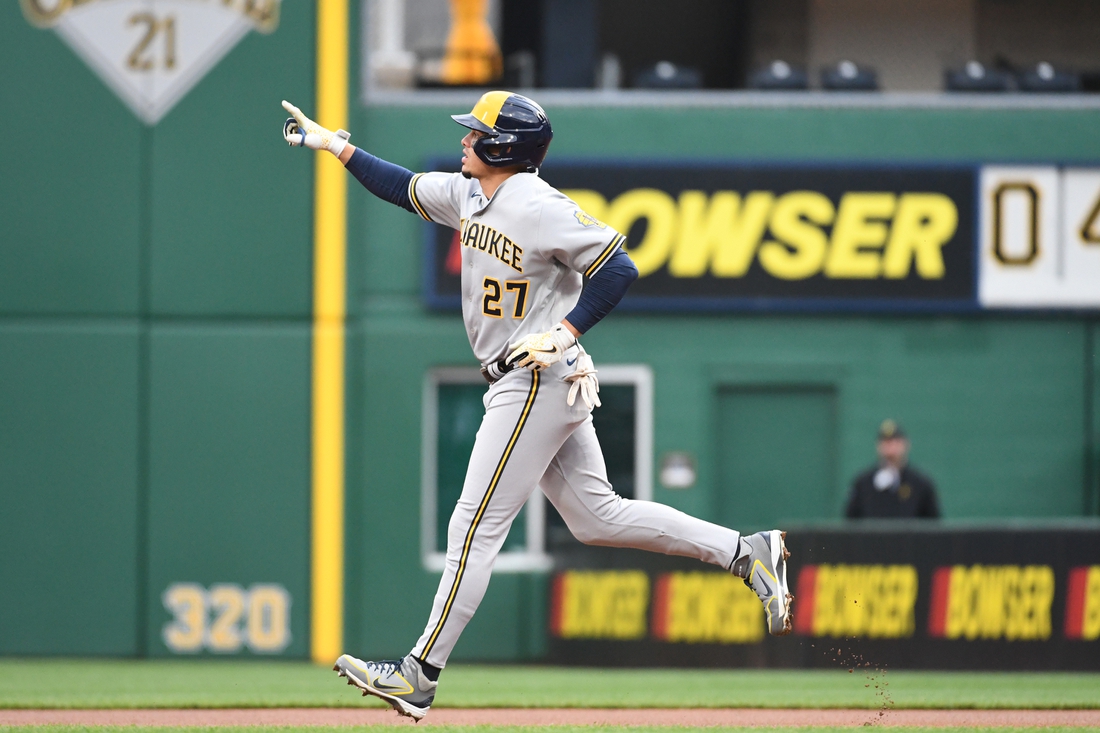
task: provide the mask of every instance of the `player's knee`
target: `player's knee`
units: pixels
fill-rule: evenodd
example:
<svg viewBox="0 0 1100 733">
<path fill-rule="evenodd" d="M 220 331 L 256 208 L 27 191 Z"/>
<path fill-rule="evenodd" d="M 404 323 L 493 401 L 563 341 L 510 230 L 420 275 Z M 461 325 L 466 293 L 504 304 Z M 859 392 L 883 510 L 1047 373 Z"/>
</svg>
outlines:
<svg viewBox="0 0 1100 733">
<path fill-rule="evenodd" d="M 602 518 L 597 516 L 588 517 L 584 522 L 579 522 L 574 525 L 570 525 L 571 530 L 577 540 L 588 545 L 604 545 L 613 544 L 612 537 L 614 530 L 614 526 Z"/>
<path fill-rule="evenodd" d="M 621 511 L 625 499 L 613 494 L 605 499 L 595 503 L 588 503 L 575 514 L 562 512 L 567 526 L 575 538 L 582 543 L 592 545 L 615 545 L 614 537 L 618 524 L 614 521 Z"/>
<path fill-rule="evenodd" d="M 578 540 L 585 544 L 611 546 L 617 546 L 621 544 L 618 535 L 622 528 L 622 514 L 624 507 L 629 501 L 617 495 L 613 495 L 610 499 L 590 508 L 592 513 L 587 518 L 579 532 L 574 532 Z"/>
<path fill-rule="evenodd" d="M 472 509 L 466 509 L 460 502 L 453 512 L 448 524 L 447 539 L 449 547 L 462 545 L 474 519 L 476 507 Z"/>
<path fill-rule="evenodd" d="M 584 544 L 589 545 L 597 544 L 601 534 L 597 531 L 595 526 L 589 524 L 585 524 L 574 527 L 570 527 L 572 533 L 577 540 Z"/>
</svg>

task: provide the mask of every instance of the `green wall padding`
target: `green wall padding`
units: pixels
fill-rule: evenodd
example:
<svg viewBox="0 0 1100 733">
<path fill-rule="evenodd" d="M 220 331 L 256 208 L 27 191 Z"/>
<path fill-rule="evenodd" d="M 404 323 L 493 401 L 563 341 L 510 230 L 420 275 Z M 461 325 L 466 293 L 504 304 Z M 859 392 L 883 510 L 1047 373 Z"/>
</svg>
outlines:
<svg viewBox="0 0 1100 733">
<path fill-rule="evenodd" d="M 138 328 L 131 324 L 75 323 L 0 323 L 0 558 L 0 654 L 132 655 L 138 650 L 139 607 L 139 445 Z"/>
<path fill-rule="evenodd" d="M 290 595 L 291 642 L 284 652 L 302 657 L 308 653 L 309 583 L 309 393 L 301 388 L 309 380 L 309 329 L 304 326 L 160 326 L 153 329 L 151 344 L 148 594 L 148 650 L 153 656 L 167 655 L 161 632 L 171 619 L 161 596 L 173 583 L 196 583 L 207 589 L 218 583 L 234 583 L 246 588 L 257 583 L 281 585 Z"/>
</svg>

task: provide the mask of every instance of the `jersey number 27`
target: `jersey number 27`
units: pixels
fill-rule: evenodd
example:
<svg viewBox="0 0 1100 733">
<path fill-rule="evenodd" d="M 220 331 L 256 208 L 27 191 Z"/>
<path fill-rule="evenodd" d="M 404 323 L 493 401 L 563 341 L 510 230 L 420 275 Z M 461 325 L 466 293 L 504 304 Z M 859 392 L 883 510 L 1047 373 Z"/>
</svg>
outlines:
<svg viewBox="0 0 1100 733">
<path fill-rule="evenodd" d="M 523 280 L 504 280 L 503 289 L 500 281 L 494 278 L 486 277 L 483 282 L 484 293 L 483 302 L 483 314 L 489 317 L 496 318 L 503 318 L 503 310 L 501 306 L 501 302 L 504 292 L 515 293 L 515 297 L 511 316 L 518 319 L 524 318 L 529 281 Z"/>
</svg>

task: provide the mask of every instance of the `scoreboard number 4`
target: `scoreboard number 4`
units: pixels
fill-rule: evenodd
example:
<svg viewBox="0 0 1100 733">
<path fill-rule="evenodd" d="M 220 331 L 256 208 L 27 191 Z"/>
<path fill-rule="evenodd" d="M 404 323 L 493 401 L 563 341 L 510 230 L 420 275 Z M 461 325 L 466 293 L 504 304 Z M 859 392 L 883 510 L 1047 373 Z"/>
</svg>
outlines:
<svg viewBox="0 0 1100 733">
<path fill-rule="evenodd" d="M 1100 196 L 1098 196 L 1088 216 L 1081 225 L 1079 232 L 1080 239 L 1083 243 L 1091 245 L 1100 245 Z"/>
<path fill-rule="evenodd" d="M 245 646 L 254 653 L 267 654 L 281 652 L 291 642 L 290 623 L 291 597 L 284 587 L 277 584 L 254 584 L 247 590 L 236 584 L 216 584 L 207 589 L 196 583 L 174 583 L 167 588 L 162 597 L 163 605 L 173 616 L 173 620 L 164 626 L 162 637 L 167 647 L 175 653 L 195 653 L 205 650 L 217 653 L 237 653 Z"/>
</svg>

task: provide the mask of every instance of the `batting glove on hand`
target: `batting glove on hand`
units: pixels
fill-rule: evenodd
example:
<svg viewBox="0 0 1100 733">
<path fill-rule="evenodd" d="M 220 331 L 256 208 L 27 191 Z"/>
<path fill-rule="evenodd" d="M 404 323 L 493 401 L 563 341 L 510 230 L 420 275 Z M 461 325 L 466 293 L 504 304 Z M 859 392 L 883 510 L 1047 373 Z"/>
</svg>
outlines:
<svg viewBox="0 0 1100 733">
<path fill-rule="evenodd" d="M 342 152 L 348 141 L 350 134 L 343 130 L 333 132 L 319 125 L 304 115 L 300 109 L 283 99 L 282 107 L 293 116 L 285 121 L 283 131 L 285 140 L 292 146 L 305 146 L 315 150 L 327 150 L 337 156 Z"/>
<path fill-rule="evenodd" d="M 567 349 L 576 343 L 576 339 L 565 326 L 558 324 L 549 331 L 541 334 L 531 334 L 510 345 L 511 352 L 507 358 L 507 363 L 516 368 L 527 368 L 534 371 L 538 371 L 551 366 L 559 361 Z"/>
<path fill-rule="evenodd" d="M 593 361 L 589 355 L 584 351 L 583 347 L 578 344 L 579 352 L 576 362 L 575 371 L 564 379 L 571 384 L 567 397 L 567 404 L 573 407 L 578 391 L 587 407 L 600 406 L 601 402 L 598 396 L 599 386 Z"/>
</svg>

